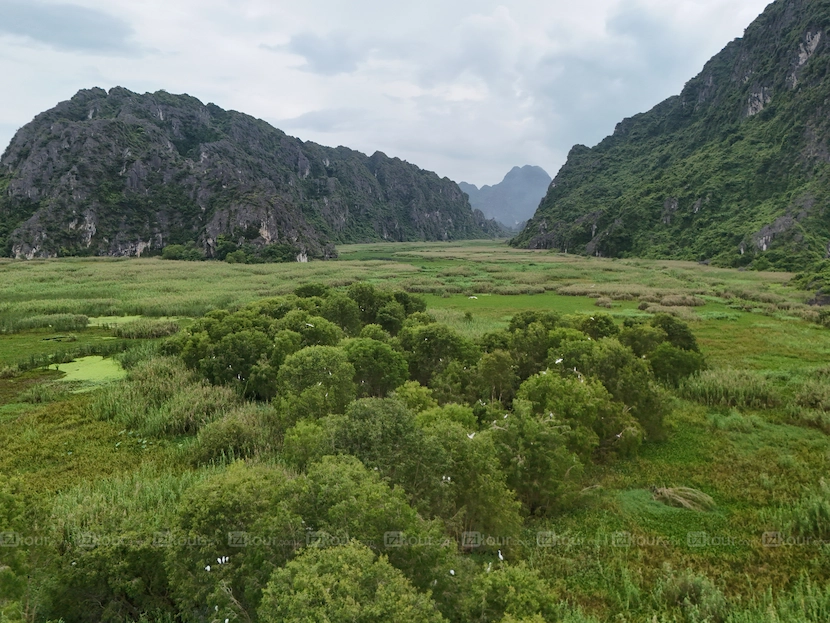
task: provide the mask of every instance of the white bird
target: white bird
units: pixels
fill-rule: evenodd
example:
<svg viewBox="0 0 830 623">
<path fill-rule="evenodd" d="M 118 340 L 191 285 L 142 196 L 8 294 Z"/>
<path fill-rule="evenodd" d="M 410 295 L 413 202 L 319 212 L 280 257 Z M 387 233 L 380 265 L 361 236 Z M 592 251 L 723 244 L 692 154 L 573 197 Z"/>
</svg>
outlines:
<svg viewBox="0 0 830 623">
<path fill-rule="evenodd" d="M 206 571 L 209 572 L 210 572 L 211 568 L 210 565 L 207 565 L 205 568 Z"/>
<path fill-rule="evenodd" d="M 470 296 L 469 299 L 474 300 L 478 300 L 478 297 L 474 296 Z"/>
<path fill-rule="evenodd" d="M 503 419 L 507 419 L 509 416 L 509 414 L 505 414 L 503 418 Z"/>
<path fill-rule="evenodd" d="M 449 572 L 451 576 L 455 576 L 455 572 L 452 568 Z"/>
<path fill-rule="evenodd" d="M 560 358 L 555 361 L 556 364 L 560 364 L 564 361 L 563 358 Z"/>
<path fill-rule="evenodd" d="M 314 328 L 314 325 L 310 323 L 305 323 L 306 326 L 312 328 Z"/>
<path fill-rule="evenodd" d="M 473 433 L 467 434 L 468 439 L 472 440 L 475 436 L 476 433 L 474 431 Z"/>
<path fill-rule="evenodd" d="M 498 557 L 500 561 L 504 561 L 504 558 L 500 549 L 498 551 Z"/>
<path fill-rule="evenodd" d="M 492 568 L 492 562 L 488 563 L 488 566 L 486 570 L 487 573 L 490 573 Z"/>
</svg>

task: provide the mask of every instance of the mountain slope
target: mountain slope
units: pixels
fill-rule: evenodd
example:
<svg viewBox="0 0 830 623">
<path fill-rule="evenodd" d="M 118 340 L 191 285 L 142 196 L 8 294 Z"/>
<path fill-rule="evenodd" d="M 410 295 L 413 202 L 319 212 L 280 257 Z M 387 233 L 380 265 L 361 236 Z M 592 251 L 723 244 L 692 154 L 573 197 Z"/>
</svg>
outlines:
<svg viewBox="0 0 830 623">
<path fill-rule="evenodd" d="M 648 112 L 622 121 L 613 134 L 592 149 L 575 145 L 532 220 L 513 241 L 513 245 L 609 256 L 669 257 L 710 261 L 727 265 L 796 269 L 825 256 L 830 248 L 830 62 L 830 0 L 776 0 L 744 33 L 708 62 L 700 74 L 688 82 L 680 95 L 666 100 Z"/>
<path fill-rule="evenodd" d="M 550 176 L 540 167 L 527 165 L 523 167 L 515 167 L 504 177 L 503 181 L 492 186 L 486 185 L 479 189 L 474 185 L 463 182 L 459 183 L 460 188 L 468 195 L 473 208 L 481 210 L 487 218 L 492 218 L 507 226 L 512 227 L 532 217 L 545 194 L 551 181 Z"/>
<path fill-rule="evenodd" d="M 317 257 L 333 253 L 333 243 L 381 240 L 432 240 L 482 237 L 498 232 L 497 226 L 472 210 L 456 183 L 379 152 L 370 157 L 344 147 L 330 148 L 292 138 L 262 121 L 183 95 L 177 96 L 162 92 L 140 95 L 119 87 L 106 92 L 100 89 L 85 90 L 41 115 L 18 132 L 0 162 L 0 252 L 17 257 L 39 257 L 61 255 L 136 255 L 157 251 L 167 244 L 195 243 L 211 257 L 221 235 L 240 244 L 288 244 Z"/>
</svg>

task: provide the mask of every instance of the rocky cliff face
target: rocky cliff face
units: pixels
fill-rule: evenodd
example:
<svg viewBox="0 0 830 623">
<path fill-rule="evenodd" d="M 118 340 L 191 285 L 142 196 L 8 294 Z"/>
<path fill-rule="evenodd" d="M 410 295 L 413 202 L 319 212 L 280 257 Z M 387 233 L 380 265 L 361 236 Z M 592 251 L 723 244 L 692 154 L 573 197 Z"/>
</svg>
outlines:
<svg viewBox="0 0 830 623">
<path fill-rule="evenodd" d="M 0 250 L 14 257 L 46 257 L 60 255 L 138 255 L 159 250 L 166 245 L 194 242 L 211 256 L 219 236 L 260 245 L 275 243 L 291 244 L 314 257 L 333 253 L 333 242 L 433 240 L 485 237 L 499 230 L 471 207 L 456 183 L 379 152 L 370 157 L 343 147 L 329 148 L 292 138 L 262 121 L 184 96 L 161 93 L 139 95 L 122 88 L 86 90 L 39 116 L 18 132 L 0 161 Z"/>
<path fill-rule="evenodd" d="M 677 95 L 644 114 L 620 122 L 614 133 L 592 149 L 579 145 L 573 148 L 534 217 L 513 243 L 522 246 L 610 256 L 671 257 L 713 261 L 720 264 L 797 269 L 826 256 L 830 247 L 830 29 L 830 0 L 777 0 L 747 29 L 744 37 L 729 44 Z"/>
<path fill-rule="evenodd" d="M 503 181 L 492 186 L 486 185 L 479 189 L 474 185 L 462 182 L 458 185 L 469 196 L 472 207 L 481 210 L 486 217 L 494 219 L 508 227 L 514 227 L 532 217 L 546 193 L 551 180 L 550 176 L 540 167 L 527 165 L 522 167 L 515 167 L 504 177 Z"/>
</svg>

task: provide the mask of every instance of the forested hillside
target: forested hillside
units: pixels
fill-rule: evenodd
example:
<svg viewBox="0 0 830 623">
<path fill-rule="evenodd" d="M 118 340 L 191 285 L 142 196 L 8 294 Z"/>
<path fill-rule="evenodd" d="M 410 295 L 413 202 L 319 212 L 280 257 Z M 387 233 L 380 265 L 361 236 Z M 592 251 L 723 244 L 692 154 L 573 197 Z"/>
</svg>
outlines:
<svg viewBox="0 0 830 623">
<path fill-rule="evenodd" d="M 514 241 L 513 245 L 605 256 L 661 257 L 707 261 L 722 265 L 799 270 L 824 258 L 830 247 L 830 107 L 830 40 L 830 3 L 826 0 L 777 0 L 736 40 L 708 62 L 700 74 L 688 82 L 680 95 L 667 99 L 648 112 L 620 122 L 614 133 L 592 149 L 578 144 L 571 151 L 534 218 Z"/>
</svg>

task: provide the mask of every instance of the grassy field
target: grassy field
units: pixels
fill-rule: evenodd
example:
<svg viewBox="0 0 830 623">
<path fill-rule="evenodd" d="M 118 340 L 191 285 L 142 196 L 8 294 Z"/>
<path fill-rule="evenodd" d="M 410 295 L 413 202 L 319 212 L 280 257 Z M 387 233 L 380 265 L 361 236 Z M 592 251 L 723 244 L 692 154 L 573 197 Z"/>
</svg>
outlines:
<svg viewBox="0 0 830 623">
<path fill-rule="evenodd" d="M 705 576 L 725 598 L 759 612 L 769 611 L 778 594 L 801 595 L 806 582 L 822 587 L 830 580 L 830 544 L 819 539 L 778 543 L 774 535 L 787 533 L 792 509 L 806 504 L 830 470 L 830 379 L 830 333 L 817 309 L 805 304 L 811 294 L 790 287 L 791 274 L 729 270 L 682 262 L 590 258 L 508 248 L 503 243 L 485 242 L 372 244 L 342 247 L 337 261 L 302 264 L 247 265 L 150 259 L 67 259 L 20 262 L 0 261 L 0 326 L 9 327 L 0 337 L 0 477 L 18 481 L 39 500 L 88 482 L 133 472 L 139 467 L 164 470 L 176 465 L 182 441 L 144 438 L 89 415 L 97 387 L 118 382 L 124 371 L 108 356 L 155 340 L 118 338 L 118 329 L 145 317 L 185 326 L 211 309 L 233 309 L 257 299 L 291 292 L 298 285 L 318 282 L 339 288 L 360 280 L 422 294 L 435 318 L 472 338 L 505 327 L 512 316 L 524 310 L 554 310 L 566 314 L 609 313 L 619 321 L 666 310 L 689 322 L 715 378 L 722 385 L 734 377 L 734 394 L 711 396 L 703 385 L 681 388 L 673 397 L 666 442 L 648 444 L 637 458 L 593 467 L 585 477 L 586 488 L 575 511 L 529 524 L 522 554 L 560 595 L 606 621 L 649 621 L 657 589 L 688 571 Z M 705 513 L 655 502 L 653 488 L 692 487 L 711 495 L 715 507 Z M 70 314 L 88 316 L 88 326 L 67 333 L 49 327 L 14 329 L 23 317 Z M 557 535 L 540 547 L 536 534 Z M 776 399 L 752 401 L 766 391 Z M 688 617 L 677 621 L 718 621 Z"/>
</svg>

